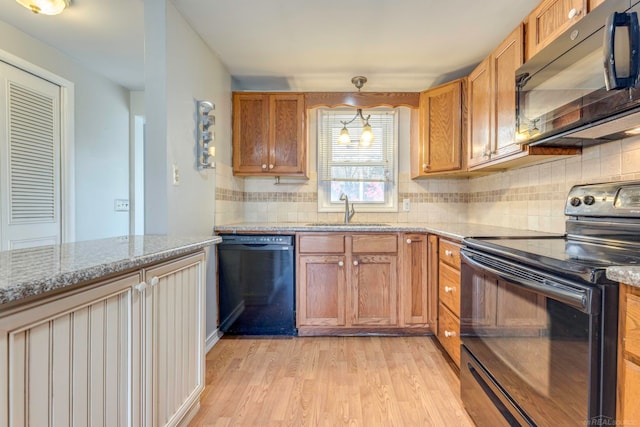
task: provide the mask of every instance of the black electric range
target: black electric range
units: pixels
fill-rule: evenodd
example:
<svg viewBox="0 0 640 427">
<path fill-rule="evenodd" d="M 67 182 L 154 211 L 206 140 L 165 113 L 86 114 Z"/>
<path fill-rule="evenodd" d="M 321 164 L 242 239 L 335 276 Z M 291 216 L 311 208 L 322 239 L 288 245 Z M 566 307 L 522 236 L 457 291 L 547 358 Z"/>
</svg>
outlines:
<svg viewBox="0 0 640 427">
<path fill-rule="evenodd" d="M 615 421 L 618 284 L 606 278 L 606 267 L 640 265 L 640 181 L 575 186 L 569 192 L 565 206 L 566 234 L 559 236 L 483 238 L 465 238 L 461 256 L 461 337 L 462 343 L 461 392 L 465 406 L 478 425 L 607 425 Z"/>
</svg>

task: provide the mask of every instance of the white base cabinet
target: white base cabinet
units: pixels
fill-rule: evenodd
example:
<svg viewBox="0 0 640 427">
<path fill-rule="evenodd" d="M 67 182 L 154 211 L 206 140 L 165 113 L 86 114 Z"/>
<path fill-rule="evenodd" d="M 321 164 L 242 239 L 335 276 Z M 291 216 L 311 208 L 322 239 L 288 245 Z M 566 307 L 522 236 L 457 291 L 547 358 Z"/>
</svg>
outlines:
<svg viewBox="0 0 640 427">
<path fill-rule="evenodd" d="M 199 404 L 199 397 L 204 388 L 205 359 L 204 355 L 205 335 L 205 303 L 204 258 L 194 256 L 156 267 L 144 271 L 145 281 L 144 328 L 146 345 L 145 352 L 145 399 L 147 412 L 142 426 L 171 426 L 178 425 L 194 406 Z"/>
<path fill-rule="evenodd" d="M 204 288 L 205 254 L 203 252 L 109 280 L 39 302 L 0 315 L 0 426 L 80 425 L 147 426 L 176 425 L 185 421 L 185 415 L 192 415 L 204 386 Z"/>
</svg>

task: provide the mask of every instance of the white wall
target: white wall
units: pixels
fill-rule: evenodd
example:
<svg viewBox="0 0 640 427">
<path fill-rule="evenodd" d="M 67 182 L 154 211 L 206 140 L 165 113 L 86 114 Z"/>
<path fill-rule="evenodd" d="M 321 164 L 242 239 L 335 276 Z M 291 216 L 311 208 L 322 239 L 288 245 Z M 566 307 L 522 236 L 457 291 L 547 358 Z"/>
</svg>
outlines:
<svg viewBox="0 0 640 427">
<path fill-rule="evenodd" d="M 196 100 L 207 100 L 216 104 L 215 146 L 231 140 L 231 78 L 227 70 L 216 56 L 193 30 L 170 1 L 153 3 L 154 7 L 145 7 L 145 22 L 146 58 L 153 62 L 152 66 L 147 62 L 145 89 L 148 151 L 154 150 L 152 162 L 150 156 L 145 157 L 146 203 L 146 229 L 150 232 L 187 235 L 212 235 L 215 216 L 216 178 L 215 169 L 198 171 L 196 160 Z M 217 316 L 217 305 L 215 287 L 215 261 L 212 250 L 207 272 L 207 337 L 214 332 Z M 180 185 L 172 185 L 172 165 L 179 167 Z M 218 155 L 226 155 L 225 149 L 221 149 Z"/>
<path fill-rule="evenodd" d="M 127 199 L 129 190 L 128 161 L 129 139 L 129 90 L 83 67 L 61 52 L 35 39 L 12 26 L 0 21 L 0 49 L 10 53 L 74 83 L 75 87 L 75 162 L 76 240 L 83 240 L 128 234 L 128 212 L 114 212 L 114 200 L 118 198 Z"/>
</svg>

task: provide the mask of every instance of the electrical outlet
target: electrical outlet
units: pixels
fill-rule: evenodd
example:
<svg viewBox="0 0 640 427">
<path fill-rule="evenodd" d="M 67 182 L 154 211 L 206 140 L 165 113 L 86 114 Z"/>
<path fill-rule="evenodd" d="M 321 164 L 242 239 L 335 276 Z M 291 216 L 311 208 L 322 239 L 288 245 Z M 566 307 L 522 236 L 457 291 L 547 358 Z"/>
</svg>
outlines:
<svg viewBox="0 0 640 427">
<path fill-rule="evenodd" d="M 180 185 L 180 178 L 178 165 L 174 163 L 172 166 L 172 181 L 174 186 L 176 186 Z"/>
<path fill-rule="evenodd" d="M 408 199 L 403 199 L 403 211 L 407 211 L 406 212 L 410 211 L 410 199 L 406 198 Z"/>
<path fill-rule="evenodd" d="M 120 212 L 125 212 L 129 211 L 129 200 L 125 199 L 115 199 L 114 208 L 115 211 Z"/>
</svg>

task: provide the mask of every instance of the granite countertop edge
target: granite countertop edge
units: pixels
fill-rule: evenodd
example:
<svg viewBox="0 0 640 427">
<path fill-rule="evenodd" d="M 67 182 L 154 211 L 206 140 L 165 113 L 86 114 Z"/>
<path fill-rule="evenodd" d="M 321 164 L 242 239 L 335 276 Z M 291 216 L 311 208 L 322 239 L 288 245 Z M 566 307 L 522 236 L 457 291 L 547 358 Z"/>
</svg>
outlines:
<svg viewBox="0 0 640 427">
<path fill-rule="evenodd" d="M 214 228 L 214 232 L 229 232 L 235 234 L 246 232 L 268 232 L 276 234 L 302 232 L 403 232 L 430 233 L 454 240 L 462 241 L 464 238 L 473 237 L 525 236 L 529 237 L 558 235 L 555 233 L 549 233 L 505 227 L 470 223 L 396 223 L 369 225 L 355 223 L 346 225 L 342 224 L 311 225 L 307 223 L 284 222 L 280 223 L 256 223 L 246 222 L 233 224 L 219 225 Z"/>
<path fill-rule="evenodd" d="M 606 277 L 611 280 L 627 284 L 636 287 L 640 287 L 640 266 L 613 266 L 607 268 L 606 273 Z"/>
<path fill-rule="evenodd" d="M 79 242 L 53 246 L 0 252 L 0 313 L 7 306 L 21 303 L 21 300 L 30 299 L 57 290 L 87 282 L 91 282 L 123 272 L 184 255 L 221 242 L 220 236 L 196 237 L 144 236 L 128 236 L 132 238 L 138 238 L 143 247 L 145 243 L 158 248 L 126 256 L 122 256 L 109 254 L 106 260 L 102 260 L 99 253 L 95 256 L 96 262 L 92 262 L 91 257 L 76 268 L 72 267 L 64 271 L 60 268 L 61 260 L 55 260 L 59 265 L 31 265 L 35 271 L 29 273 L 26 278 L 11 279 L 16 275 L 20 277 L 20 271 L 11 271 L 11 266 L 7 268 L 6 258 L 10 257 L 12 253 L 21 257 L 37 256 L 40 251 L 47 249 L 58 250 L 57 254 L 62 258 L 75 248 L 81 249 L 81 256 L 86 254 L 95 242 L 96 248 L 103 248 L 111 242 L 115 246 L 119 244 L 128 244 L 128 237 L 123 237 Z M 50 274 L 44 273 L 57 268 L 61 270 Z"/>
</svg>

